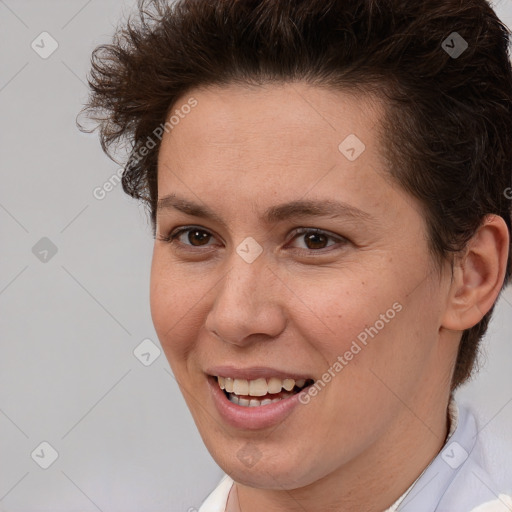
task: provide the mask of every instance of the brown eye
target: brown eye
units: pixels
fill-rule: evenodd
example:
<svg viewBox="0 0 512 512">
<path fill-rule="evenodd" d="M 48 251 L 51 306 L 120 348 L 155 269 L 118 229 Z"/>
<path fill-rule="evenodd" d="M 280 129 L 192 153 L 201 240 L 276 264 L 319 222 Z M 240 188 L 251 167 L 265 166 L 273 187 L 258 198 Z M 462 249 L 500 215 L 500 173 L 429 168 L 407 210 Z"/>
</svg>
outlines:
<svg viewBox="0 0 512 512">
<path fill-rule="evenodd" d="M 167 236 L 159 236 L 158 239 L 167 243 L 173 244 L 177 243 L 179 245 L 186 247 L 202 247 L 211 245 L 209 243 L 213 236 L 210 232 L 200 228 L 192 226 L 193 227 L 184 227 L 176 230 Z"/>
<path fill-rule="evenodd" d="M 347 244 L 348 240 L 341 236 L 339 236 L 325 232 L 319 229 L 308 228 L 303 228 L 296 231 L 292 240 L 301 242 L 296 248 L 303 252 L 308 252 L 312 253 L 316 252 L 320 252 L 324 249 L 328 249 L 329 247 L 337 245 L 341 247 Z"/>
<path fill-rule="evenodd" d="M 306 235 L 304 235 L 304 239 L 307 247 L 310 249 L 321 249 L 325 248 L 329 237 L 323 234 L 317 233 L 313 233 Z"/>
<path fill-rule="evenodd" d="M 206 245 L 211 238 L 211 234 L 205 231 L 196 229 L 186 230 L 188 234 L 187 238 L 191 245 L 195 246 L 199 246 Z"/>
</svg>

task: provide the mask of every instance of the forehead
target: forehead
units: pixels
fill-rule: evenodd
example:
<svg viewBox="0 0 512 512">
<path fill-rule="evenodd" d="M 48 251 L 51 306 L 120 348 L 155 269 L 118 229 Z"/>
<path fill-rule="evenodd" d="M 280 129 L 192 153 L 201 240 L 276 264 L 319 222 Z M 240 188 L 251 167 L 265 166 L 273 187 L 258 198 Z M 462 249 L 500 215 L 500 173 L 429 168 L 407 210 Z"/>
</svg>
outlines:
<svg viewBox="0 0 512 512">
<path fill-rule="evenodd" d="M 211 87 L 193 90 L 178 100 L 170 111 L 171 116 L 192 98 L 198 103 L 163 137 L 158 160 L 158 179 L 159 197 L 178 190 L 192 199 L 191 194 L 203 199 L 207 196 L 227 204 L 232 200 L 268 202 L 279 195 L 279 200 L 295 200 L 306 195 L 324 197 L 336 190 L 339 200 L 353 199 L 360 207 L 367 201 L 381 200 L 385 163 L 381 153 L 378 132 L 379 122 L 384 110 L 378 99 L 330 89 L 317 87 L 300 82 L 247 87 L 235 85 Z M 234 194 L 231 199 L 225 192 L 229 190 Z"/>
<path fill-rule="evenodd" d="M 347 135 L 357 132 L 367 138 L 384 111 L 382 102 L 374 96 L 309 85 L 303 82 L 268 84 L 259 86 L 231 85 L 205 87 L 194 90 L 177 100 L 170 114 L 178 110 L 192 97 L 198 101 L 196 105 L 165 138 L 171 139 L 173 135 L 183 138 L 194 138 L 193 145 L 218 144 L 227 147 L 246 145 L 254 146 L 259 142 L 270 151 L 300 146 L 305 142 L 309 146 L 321 147 L 330 145 L 332 141 L 342 141 Z M 275 133 L 280 135 L 276 141 Z"/>
</svg>

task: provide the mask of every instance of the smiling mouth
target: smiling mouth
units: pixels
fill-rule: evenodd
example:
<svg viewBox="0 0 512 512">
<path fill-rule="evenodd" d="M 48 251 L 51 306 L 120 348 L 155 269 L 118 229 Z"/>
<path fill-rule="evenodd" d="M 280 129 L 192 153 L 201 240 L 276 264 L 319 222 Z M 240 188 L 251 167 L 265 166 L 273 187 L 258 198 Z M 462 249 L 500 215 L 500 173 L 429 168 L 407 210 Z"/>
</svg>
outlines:
<svg viewBox="0 0 512 512">
<path fill-rule="evenodd" d="M 220 376 L 215 376 L 218 385 L 230 402 L 243 407 L 257 407 L 272 404 L 290 397 L 298 393 L 314 383 L 314 379 L 302 379 L 298 380 L 290 379 L 281 379 L 273 377 L 268 379 L 260 378 L 253 380 L 240 379 Z"/>
</svg>

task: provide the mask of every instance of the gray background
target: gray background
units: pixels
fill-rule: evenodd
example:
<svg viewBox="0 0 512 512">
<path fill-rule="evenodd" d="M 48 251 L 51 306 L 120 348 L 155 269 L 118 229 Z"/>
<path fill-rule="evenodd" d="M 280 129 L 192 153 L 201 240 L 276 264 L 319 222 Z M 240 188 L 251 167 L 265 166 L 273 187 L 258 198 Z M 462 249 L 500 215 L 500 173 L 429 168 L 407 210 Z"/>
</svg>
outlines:
<svg viewBox="0 0 512 512">
<path fill-rule="evenodd" d="M 184 512 L 198 506 L 223 474 L 206 451 L 192 421 L 163 353 L 142 357 L 152 363 L 146 367 L 134 354 L 135 348 L 147 338 L 160 347 L 151 321 L 149 305 L 149 274 L 153 239 L 143 208 L 124 194 L 119 184 L 100 201 L 93 195 L 119 168 L 102 153 L 96 134 L 84 135 L 75 128 L 75 117 L 87 96 L 85 81 L 91 52 L 97 44 L 108 42 L 118 20 L 132 9 L 134 1 L 94 0 L 0 0 L 0 131 L 1 174 L 0 205 L 1 248 L 0 259 L 0 511 L 17 512 L 63 511 Z M 504 430 L 512 424 L 512 343 L 512 293 L 509 288 L 499 302 L 486 342 L 479 376 L 459 392 L 459 399 L 479 409 L 488 429 Z M 45 60 L 30 45 L 45 30 L 58 42 L 58 49 Z M 504 22 L 512 26 L 512 3 L 508 0 L 494 3 Z M 41 442 L 49 443 L 59 456 L 46 470 L 40 467 L 51 462 L 51 450 Z M 51 250 L 45 237 L 58 249 L 54 256 Z M 45 38 L 44 51 L 50 49 L 50 40 Z"/>
</svg>

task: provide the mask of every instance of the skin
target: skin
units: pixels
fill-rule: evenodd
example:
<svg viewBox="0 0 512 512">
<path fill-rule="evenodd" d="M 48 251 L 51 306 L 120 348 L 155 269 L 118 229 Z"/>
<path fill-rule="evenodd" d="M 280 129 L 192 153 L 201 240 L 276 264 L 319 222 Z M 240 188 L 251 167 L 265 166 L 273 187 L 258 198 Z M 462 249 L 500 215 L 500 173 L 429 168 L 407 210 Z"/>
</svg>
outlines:
<svg viewBox="0 0 512 512">
<path fill-rule="evenodd" d="M 233 512 L 322 510 L 380 512 L 394 503 L 443 447 L 447 432 L 447 411 L 452 373 L 462 330 L 476 324 L 495 302 L 504 276 L 509 234 L 502 218 L 489 217 L 452 270 L 448 262 L 436 269 L 428 251 L 424 213 L 417 202 L 389 179 L 378 130 L 385 106 L 376 98 L 366 98 L 296 82 L 253 87 L 234 85 L 196 89 L 176 103 L 176 108 L 193 96 L 199 104 L 163 138 L 158 161 L 158 198 L 173 193 L 212 209 L 223 221 L 199 217 L 168 208 L 158 211 L 151 279 L 151 313 L 160 342 L 207 448 L 221 468 L 235 480 L 226 510 Z M 238 367 L 269 366 L 320 378 L 366 327 L 371 326 L 397 302 L 403 309 L 306 405 L 301 405 L 280 425 L 260 430 L 239 430 L 226 424 L 215 408 L 206 380 L 206 368 L 227 363 Z M 368 219 L 329 215 L 320 217 L 306 216 L 268 223 L 259 218 L 268 207 L 299 199 L 342 201 L 365 212 Z M 337 148 L 350 133 L 363 141 L 367 149 L 352 163 Z M 264 249 L 261 255 L 250 265 L 236 253 L 236 247 L 250 236 Z M 190 225 L 207 232 L 195 237 L 186 233 L 173 242 L 162 241 L 174 229 Z M 236 454 L 248 444 L 260 459 L 250 468 Z M 310 238 L 311 233 L 294 233 L 299 228 L 319 228 L 336 238 Z"/>
</svg>

